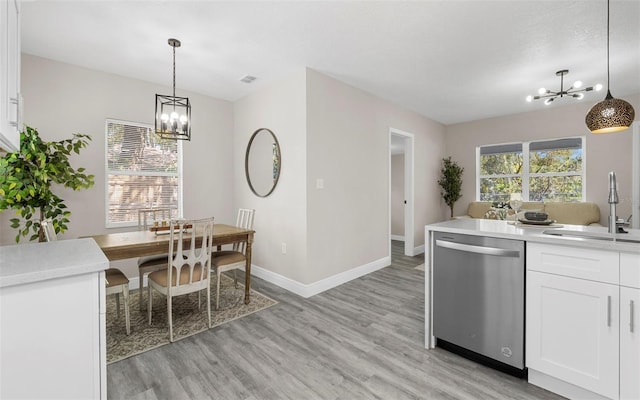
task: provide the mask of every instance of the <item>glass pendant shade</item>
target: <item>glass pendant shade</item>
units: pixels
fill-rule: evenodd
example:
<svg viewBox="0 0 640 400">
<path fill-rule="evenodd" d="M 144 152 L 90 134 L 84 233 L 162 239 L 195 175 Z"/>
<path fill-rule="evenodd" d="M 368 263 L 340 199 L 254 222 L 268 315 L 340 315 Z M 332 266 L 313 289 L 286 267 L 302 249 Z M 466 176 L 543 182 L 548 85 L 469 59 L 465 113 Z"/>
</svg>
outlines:
<svg viewBox="0 0 640 400">
<path fill-rule="evenodd" d="M 585 122 L 589 130 L 594 134 L 611 133 L 627 129 L 632 124 L 635 117 L 635 112 L 631 104 L 621 99 L 614 98 L 608 90 L 606 98 L 592 107 L 586 116 Z"/>
</svg>

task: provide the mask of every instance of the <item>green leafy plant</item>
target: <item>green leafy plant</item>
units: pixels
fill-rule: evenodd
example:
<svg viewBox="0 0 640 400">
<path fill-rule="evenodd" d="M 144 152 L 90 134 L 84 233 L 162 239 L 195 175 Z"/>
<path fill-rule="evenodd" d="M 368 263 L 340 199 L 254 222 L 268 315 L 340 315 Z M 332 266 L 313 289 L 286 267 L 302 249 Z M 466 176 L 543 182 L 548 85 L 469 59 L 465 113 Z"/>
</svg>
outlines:
<svg viewBox="0 0 640 400">
<path fill-rule="evenodd" d="M 51 218 L 56 233 L 67 231 L 70 213 L 63 200 L 53 192 L 55 184 L 76 190 L 93 187 L 95 176 L 84 174 L 85 168 L 73 169 L 69 161 L 69 156 L 73 153 L 79 154 L 80 150 L 88 145 L 91 136 L 75 133 L 72 138 L 55 142 L 43 142 L 36 129 L 27 126 L 25 131 L 21 133 L 21 145 L 19 151 L 5 154 L 0 160 L 0 211 L 14 209 L 21 218 L 11 218 L 11 227 L 19 230 L 15 240 L 19 242 L 21 235 L 25 237 L 31 232 L 30 240 L 44 241 L 44 233 L 40 225 L 40 219 Z"/>
<path fill-rule="evenodd" d="M 451 156 L 447 158 L 443 158 L 443 162 L 441 170 L 441 178 L 437 181 L 441 188 L 441 195 L 445 202 L 450 208 L 451 217 L 453 217 L 453 210 L 455 202 L 462 197 L 461 189 L 462 185 L 462 176 L 464 169 L 455 162 L 451 160 Z"/>
</svg>

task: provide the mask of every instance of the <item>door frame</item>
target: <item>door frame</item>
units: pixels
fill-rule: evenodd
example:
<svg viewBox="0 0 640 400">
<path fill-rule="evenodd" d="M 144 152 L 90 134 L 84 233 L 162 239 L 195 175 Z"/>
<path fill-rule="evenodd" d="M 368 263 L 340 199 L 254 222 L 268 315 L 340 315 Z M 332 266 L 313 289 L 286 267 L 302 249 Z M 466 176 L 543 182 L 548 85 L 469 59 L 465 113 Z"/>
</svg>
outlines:
<svg viewBox="0 0 640 400">
<path fill-rule="evenodd" d="M 389 207 L 388 208 L 388 225 L 389 229 L 388 233 L 389 253 L 391 256 L 391 155 L 391 142 L 393 136 L 400 137 L 404 140 L 405 147 L 404 158 L 404 198 L 406 202 L 404 209 L 404 255 L 413 257 L 415 254 L 414 231 L 414 178 L 415 174 L 414 167 L 414 134 L 391 127 L 389 129 L 389 162 L 388 173 L 389 177 L 388 194 Z"/>
<path fill-rule="evenodd" d="M 632 123 L 633 136 L 632 139 L 632 211 L 631 209 L 632 217 L 632 228 L 636 229 L 640 229 L 640 122 L 636 121 Z"/>
</svg>

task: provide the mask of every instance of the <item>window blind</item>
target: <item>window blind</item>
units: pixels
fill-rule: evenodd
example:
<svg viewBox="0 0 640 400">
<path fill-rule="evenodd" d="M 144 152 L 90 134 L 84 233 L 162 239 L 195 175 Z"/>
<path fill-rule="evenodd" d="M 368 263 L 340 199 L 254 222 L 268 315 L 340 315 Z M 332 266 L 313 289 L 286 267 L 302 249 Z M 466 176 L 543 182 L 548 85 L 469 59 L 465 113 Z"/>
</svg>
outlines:
<svg viewBox="0 0 640 400">
<path fill-rule="evenodd" d="M 107 207 L 107 226 L 136 225 L 138 220 L 138 209 L 153 207 L 170 207 L 177 211 L 172 215 L 176 216 L 179 209 L 180 190 L 182 186 L 179 180 L 180 155 L 178 141 L 159 138 L 151 126 L 137 123 L 112 120 L 107 120 L 106 129 Z"/>
</svg>

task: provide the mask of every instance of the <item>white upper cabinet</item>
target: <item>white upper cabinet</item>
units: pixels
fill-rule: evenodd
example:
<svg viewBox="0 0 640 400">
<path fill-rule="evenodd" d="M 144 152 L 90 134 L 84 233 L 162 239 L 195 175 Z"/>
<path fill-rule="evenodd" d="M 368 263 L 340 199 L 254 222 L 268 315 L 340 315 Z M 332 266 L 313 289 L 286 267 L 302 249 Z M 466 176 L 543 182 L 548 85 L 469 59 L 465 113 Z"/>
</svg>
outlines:
<svg viewBox="0 0 640 400">
<path fill-rule="evenodd" d="M 21 54 L 20 43 L 20 5 L 18 0 L 0 1 L 0 149 L 6 151 L 17 151 L 20 146 L 20 132 L 22 124 L 21 117 L 22 111 L 22 100 L 20 94 L 20 58 Z"/>
</svg>

